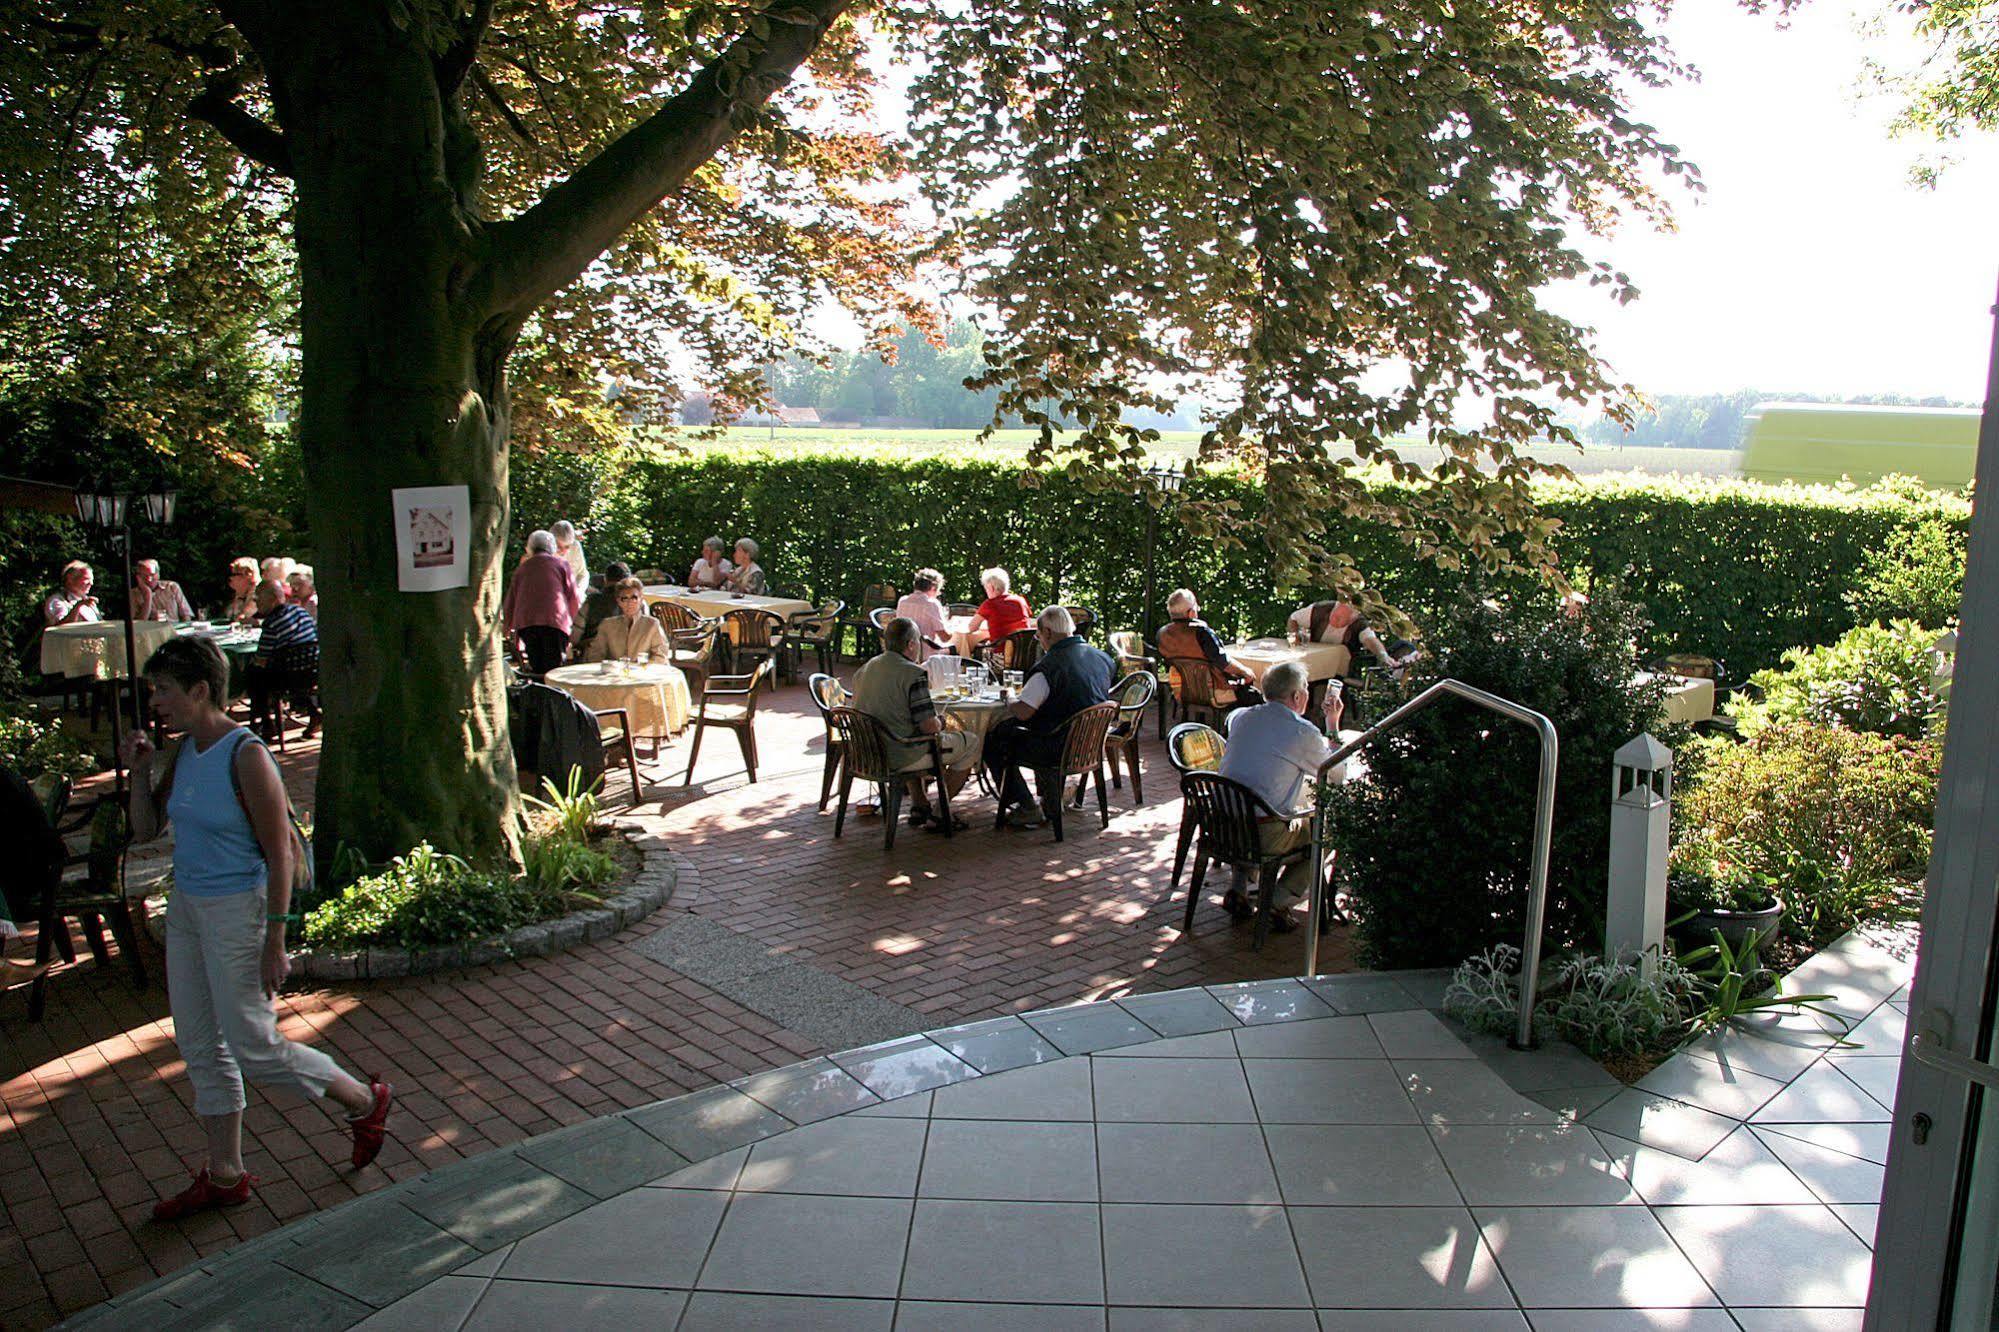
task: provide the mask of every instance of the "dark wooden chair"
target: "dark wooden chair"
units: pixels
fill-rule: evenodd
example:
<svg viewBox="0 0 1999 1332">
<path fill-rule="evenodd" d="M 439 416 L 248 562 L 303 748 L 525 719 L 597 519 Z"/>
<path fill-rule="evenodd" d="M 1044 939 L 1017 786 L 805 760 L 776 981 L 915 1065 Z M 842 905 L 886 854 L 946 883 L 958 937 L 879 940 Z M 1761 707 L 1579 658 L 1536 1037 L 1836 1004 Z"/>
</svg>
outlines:
<svg viewBox="0 0 1999 1332">
<path fill-rule="evenodd" d="M 754 725 L 757 703 L 762 689 L 773 669 L 772 661 L 765 657 L 748 675 L 711 675 L 704 680 L 694 721 L 695 732 L 683 785 L 691 784 L 691 778 L 705 730 L 714 727 L 735 731 L 751 783 L 755 783 L 758 758 Z"/>
<path fill-rule="evenodd" d="M 631 806 L 637 806 L 641 800 L 641 783 L 636 761 L 634 736 L 628 710 L 624 708 L 592 709 L 598 721 L 600 736 L 607 768 L 612 761 L 622 758 L 626 764 L 632 787 Z M 614 719 L 614 724 L 606 723 Z"/>
<path fill-rule="evenodd" d="M 1070 614 L 1077 634 L 1088 639 L 1094 630 L 1099 618 L 1096 612 L 1092 609 L 1080 606 L 1064 606 Z"/>
<path fill-rule="evenodd" d="M 675 633 L 699 630 L 707 622 L 692 610 L 678 603 L 670 601 L 655 601 L 649 605 L 649 612 L 661 625 L 664 632 L 671 638 Z"/>
<path fill-rule="evenodd" d="M 1213 772 L 1218 770 L 1226 749 L 1226 738 L 1218 731 L 1201 723 L 1183 723 L 1174 727 L 1167 737 L 1168 760 L 1183 779 L 1191 772 Z M 1193 805 L 1183 802 L 1182 818 L 1178 834 L 1174 867 L 1170 881 L 1171 890 L 1176 891 L 1194 836 L 1196 825 Z"/>
<path fill-rule="evenodd" d="M 739 674 L 753 664 L 769 661 L 775 664 L 780 655 L 786 620 L 772 611 L 750 608 L 728 610 L 722 617 L 724 636 L 727 645 L 731 670 Z"/>
<path fill-rule="evenodd" d="M 1194 869 L 1182 930 L 1190 934 L 1195 910 L 1200 901 L 1208 865 L 1215 861 L 1256 880 L 1259 886 L 1256 922 L 1252 946 L 1255 951 L 1262 947 L 1274 917 L 1275 879 L 1280 867 L 1306 863 L 1312 853 L 1311 843 L 1281 853 L 1263 850 L 1259 820 L 1283 817 L 1246 785 L 1215 773 L 1196 771 L 1182 777 L 1183 796 L 1195 822 L 1198 837 Z"/>
<path fill-rule="evenodd" d="M 1041 657 L 1041 649 L 1037 631 L 1031 627 L 1015 631 L 1002 640 L 988 642 L 982 645 L 990 669 L 995 671 L 1006 670 L 1026 671 L 1034 666 Z"/>
<path fill-rule="evenodd" d="M 823 814 L 831 798 L 834 784 L 844 764 L 845 740 L 834 728 L 830 716 L 831 709 L 848 705 L 851 695 L 837 679 L 826 673 L 816 673 L 808 679 L 808 693 L 825 726 L 826 754 L 818 810 Z"/>
<path fill-rule="evenodd" d="M 892 740 L 910 744 L 927 744 L 930 761 L 929 775 L 937 781 L 941 825 L 948 838 L 954 830 L 941 748 L 937 736 L 891 737 L 879 720 L 854 708 L 841 706 L 827 709 L 828 723 L 843 745 L 844 757 L 834 832 L 835 839 L 841 837 L 852 784 L 855 779 L 874 783 L 878 788 L 885 827 L 884 852 L 893 849 L 909 772 L 897 770 L 888 747 Z"/>
<path fill-rule="evenodd" d="M 124 858 L 131 842 L 125 810 L 116 799 L 105 798 L 70 807 L 68 782 L 57 782 L 45 798 L 12 769 L 0 768 L 0 845 L 6 845 L 9 860 L 7 901 L 17 924 L 37 922 L 36 967 L 40 970 L 29 986 L 28 1017 L 39 1022 L 45 1010 L 48 969 L 57 953 L 67 963 L 77 959 L 68 921 L 77 920 L 99 965 L 108 965 L 112 959 L 102 931 L 107 923 L 138 989 L 146 987 L 147 973 L 123 884 Z M 70 853 L 66 838 L 88 831 L 88 845 L 82 852 Z"/>
<path fill-rule="evenodd" d="M 319 657 L 315 652 L 306 663 L 282 668 L 256 659 L 248 669 L 252 729 L 282 753 L 285 749 L 289 714 L 294 711 L 304 713 L 307 719 L 305 731 L 308 736 L 318 732 L 321 716 L 318 697 L 319 675 Z"/>
<path fill-rule="evenodd" d="M 815 654 L 819 672 L 831 673 L 837 645 L 838 620 L 845 608 L 845 603 L 835 598 L 813 611 L 795 613 L 787 620 L 782 641 L 782 652 L 787 678 L 795 679 L 807 649 Z"/>
<path fill-rule="evenodd" d="M 686 675 L 691 693 L 698 697 L 708 677 L 716 670 L 721 635 L 719 623 L 708 621 L 696 629 L 671 632 L 669 638 L 671 664 Z"/>
<path fill-rule="evenodd" d="M 898 598 L 896 587 L 885 583 L 875 583 L 867 586 L 839 620 L 835 633 L 835 658 L 839 655 L 840 646 L 850 628 L 853 632 L 856 643 L 856 655 L 863 658 L 875 655 L 879 649 L 879 637 L 870 638 L 870 631 L 874 628 L 871 615 L 875 609 L 886 608 L 892 613 Z"/>
<path fill-rule="evenodd" d="M 1058 733 L 1065 739 L 1056 765 L 1034 768 L 1035 788 L 1042 810 L 1052 826 L 1055 842 L 1064 841 L 1063 812 L 1067 779 L 1072 776 L 1080 777 L 1079 788 L 1094 776 L 1102 827 L 1109 828 L 1109 808 L 1105 770 L 1105 742 L 1108 731 L 1118 718 L 1117 704 L 1108 701 L 1086 707 L 1069 718 Z M 995 819 L 996 829 L 1004 824 L 1005 809 Z"/>
</svg>

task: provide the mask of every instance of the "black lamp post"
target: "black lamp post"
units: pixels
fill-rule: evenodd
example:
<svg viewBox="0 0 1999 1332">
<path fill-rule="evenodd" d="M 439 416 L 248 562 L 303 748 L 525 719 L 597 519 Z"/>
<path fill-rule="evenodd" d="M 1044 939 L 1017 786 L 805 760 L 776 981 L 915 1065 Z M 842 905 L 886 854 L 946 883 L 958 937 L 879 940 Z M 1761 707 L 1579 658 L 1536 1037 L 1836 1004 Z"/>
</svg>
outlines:
<svg viewBox="0 0 1999 1332">
<path fill-rule="evenodd" d="M 1156 601 L 1156 546 L 1158 527 L 1158 507 L 1148 501 L 1145 506 L 1146 527 L 1143 596 L 1140 618 L 1141 633 L 1148 649 L 1154 641 L 1159 622 L 1154 616 Z M 1183 472 L 1173 463 L 1155 463 L 1143 473 L 1152 488 L 1169 497 L 1180 491 L 1191 468 Z"/>
<path fill-rule="evenodd" d="M 136 495 L 101 484 L 76 489 L 75 505 L 78 518 L 90 529 L 104 533 L 121 554 L 124 569 L 126 597 L 123 612 L 126 675 L 131 681 L 131 720 L 135 732 L 145 728 L 136 668 L 135 628 L 131 616 L 131 592 L 135 584 L 131 529 L 134 500 L 143 508 L 149 521 L 160 526 L 172 524 L 178 493 L 170 487 Z M 115 676 L 111 678 L 114 697 L 111 711 L 114 777 L 121 791 L 124 784 L 119 730 L 122 699 L 115 696 L 120 687 Z"/>
</svg>

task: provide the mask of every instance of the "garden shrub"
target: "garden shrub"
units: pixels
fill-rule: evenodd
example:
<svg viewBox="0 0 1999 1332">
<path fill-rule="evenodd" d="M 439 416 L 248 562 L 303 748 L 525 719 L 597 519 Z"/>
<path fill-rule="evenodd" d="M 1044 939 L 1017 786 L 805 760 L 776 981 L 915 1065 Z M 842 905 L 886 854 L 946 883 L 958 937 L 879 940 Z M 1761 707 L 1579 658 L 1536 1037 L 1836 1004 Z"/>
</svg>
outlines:
<svg viewBox="0 0 1999 1332">
<path fill-rule="evenodd" d="M 1499 944 L 1464 961 L 1456 968 L 1443 996 L 1443 1011 L 1474 1031 L 1497 1036 L 1510 1036 L 1516 1028 L 1519 1000 L 1519 963 L 1522 951 L 1512 944 Z"/>
<path fill-rule="evenodd" d="M 96 772 L 100 765 L 84 744 L 61 725 L 59 720 L 45 719 L 28 710 L 0 706 L 0 765 L 11 768 L 28 781 L 48 772 L 74 779 Z"/>
<path fill-rule="evenodd" d="M 1882 546 L 1867 551 L 1846 602 L 1857 623 L 1905 618 L 1939 629 L 1956 623 L 1960 612 L 1967 557 L 1967 532 L 1961 527 L 1934 517 L 1891 532 Z"/>
<path fill-rule="evenodd" d="M 415 950 L 452 944 L 507 931 L 527 919 L 527 894 L 508 877 L 476 868 L 458 857 L 439 852 L 426 843 L 350 884 L 336 897 L 307 912 L 303 925 L 305 941 L 316 948 L 340 949 L 378 943 Z"/>
<path fill-rule="evenodd" d="M 1747 742 L 1719 747 L 1706 758 L 1698 781 L 1679 790 L 1675 804 L 1682 839 L 1704 839 L 1752 874 L 1766 876 L 1788 904 L 1785 932 L 1820 945 L 1877 909 L 1893 905 L 1899 886 L 1919 878 L 1927 868 L 1940 767 L 1940 745 L 1934 740 L 1911 740 L 1805 722 L 1769 726 Z"/>
<path fill-rule="evenodd" d="M 1756 672 L 1748 682 L 1751 690 L 1724 706 L 1744 737 L 1753 737 L 1768 727 L 1801 721 L 1912 739 L 1942 732 L 1947 699 L 1936 683 L 1935 631 L 1912 620 L 1898 620 L 1887 626 L 1877 623 L 1855 627 L 1829 645 L 1786 650 L 1783 668 Z"/>
<path fill-rule="evenodd" d="M 1497 943 L 1520 940 L 1525 909 L 1539 744 L 1532 730 L 1458 700 L 1444 700 L 1411 718 L 1367 750 L 1368 779 L 1328 790 L 1327 801 L 1341 877 L 1358 923 L 1358 946 L 1365 965 L 1378 968 L 1448 965 Z M 1465 599 L 1429 627 L 1429 657 L 1408 690 L 1447 675 L 1538 710 L 1550 718 L 1561 738 L 1545 936 L 1550 948 L 1601 947 L 1610 808 L 1605 785 L 1615 749 L 1657 723 L 1664 683 L 1635 683 L 1638 616 L 1632 608 L 1607 595 L 1593 602 L 1582 622 L 1558 615 L 1551 606 L 1510 609 Z"/>
<path fill-rule="evenodd" d="M 1579 954 L 1563 960 L 1538 1004 L 1537 1015 L 1541 1031 L 1572 1043 L 1594 1058 L 1648 1053 L 1671 1045 L 1685 1032 L 1692 1017 L 1703 1007 L 1701 985 L 1695 976 L 1670 956 L 1656 958 L 1649 977 L 1636 959 L 1611 959 L 1589 954 Z"/>
</svg>

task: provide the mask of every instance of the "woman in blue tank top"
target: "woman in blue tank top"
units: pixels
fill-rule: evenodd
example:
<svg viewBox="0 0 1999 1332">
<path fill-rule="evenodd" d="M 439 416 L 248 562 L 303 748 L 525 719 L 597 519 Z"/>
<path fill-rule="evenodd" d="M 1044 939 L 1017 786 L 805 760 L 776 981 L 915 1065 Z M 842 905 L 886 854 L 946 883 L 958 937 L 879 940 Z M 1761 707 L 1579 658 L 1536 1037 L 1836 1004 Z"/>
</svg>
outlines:
<svg viewBox="0 0 1999 1332">
<path fill-rule="evenodd" d="M 131 820 L 136 840 L 152 840 L 171 822 L 175 830 L 174 883 L 167 914 L 167 972 L 176 1039 L 195 1089 L 195 1110 L 207 1137 L 208 1157 L 187 1189 L 156 1204 L 153 1215 L 161 1221 L 247 1201 L 254 1181 L 241 1164 L 241 1128 L 245 1080 L 335 1100 L 347 1110 L 356 1168 L 372 1163 L 382 1144 L 393 1089 L 375 1077 L 363 1085 L 323 1053 L 280 1035 L 271 1002 L 289 973 L 285 928 L 292 920 L 290 893 L 296 852 L 286 795 L 275 762 L 262 743 L 223 713 L 229 669 L 218 647 L 207 638 L 178 638 L 161 645 L 144 667 L 156 716 L 181 737 L 170 758 L 158 755 L 143 731 L 128 736 L 123 755 L 131 773 Z"/>
</svg>

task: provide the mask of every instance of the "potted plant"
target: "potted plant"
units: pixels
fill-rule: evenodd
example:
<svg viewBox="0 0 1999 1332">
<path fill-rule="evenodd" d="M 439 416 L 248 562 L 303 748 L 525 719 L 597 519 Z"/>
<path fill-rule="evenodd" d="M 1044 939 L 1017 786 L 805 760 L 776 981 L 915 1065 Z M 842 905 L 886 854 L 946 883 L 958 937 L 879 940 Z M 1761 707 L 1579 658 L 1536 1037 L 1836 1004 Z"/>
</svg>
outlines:
<svg viewBox="0 0 1999 1332">
<path fill-rule="evenodd" d="M 1708 838 L 1685 840 L 1673 849 L 1669 868 L 1668 887 L 1669 909 L 1675 917 L 1674 932 L 1686 945 L 1696 947 L 1710 943 L 1717 932 L 1738 953 L 1774 936 L 1785 911 L 1769 877 L 1749 871 Z"/>
</svg>

